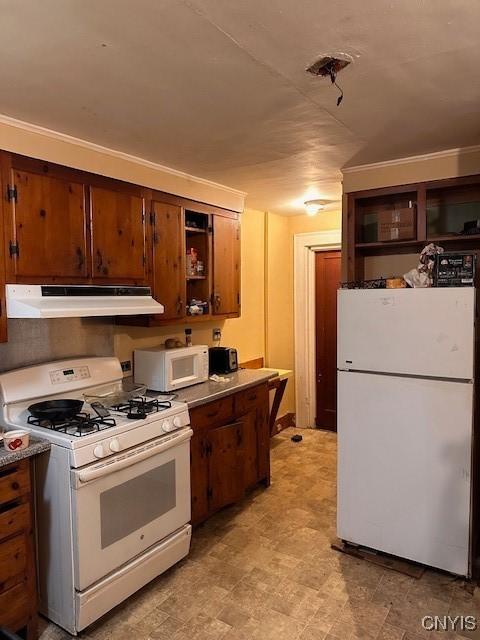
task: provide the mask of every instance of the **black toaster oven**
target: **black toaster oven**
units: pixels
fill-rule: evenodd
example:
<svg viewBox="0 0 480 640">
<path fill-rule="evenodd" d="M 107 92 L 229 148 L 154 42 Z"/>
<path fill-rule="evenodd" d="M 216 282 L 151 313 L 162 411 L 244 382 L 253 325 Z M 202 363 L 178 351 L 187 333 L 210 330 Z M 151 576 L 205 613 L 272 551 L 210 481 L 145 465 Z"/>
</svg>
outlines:
<svg viewBox="0 0 480 640">
<path fill-rule="evenodd" d="M 233 348 L 223 347 L 211 347 L 209 350 L 209 374 L 225 374 L 237 371 L 238 369 L 238 357 L 237 350 Z"/>
</svg>

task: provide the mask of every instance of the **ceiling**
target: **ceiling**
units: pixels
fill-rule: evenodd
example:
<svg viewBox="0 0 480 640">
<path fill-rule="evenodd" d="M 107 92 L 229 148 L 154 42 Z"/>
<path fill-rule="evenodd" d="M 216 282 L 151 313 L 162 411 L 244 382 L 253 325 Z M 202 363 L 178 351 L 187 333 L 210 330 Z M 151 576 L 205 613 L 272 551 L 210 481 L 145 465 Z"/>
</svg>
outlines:
<svg viewBox="0 0 480 640">
<path fill-rule="evenodd" d="M 339 0 L 333 3 L 310 0 L 155 0 L 53 0 L 33 1 L 0 0 L 0 86 L 0 113 L 53 129 L 249 192 L 247 206 L 289 214 L 303 212 L 302 203 L 307 197 L 340 200 L 342 167 L 480 143 L 479 0 Z M 355 61 L 337 77 L 346 95 L 340 107 L 336 108 L 337 91 L 328 80 L 305 74 L 305 68 L 323 53 L 347 52 Z"/>
</svg>

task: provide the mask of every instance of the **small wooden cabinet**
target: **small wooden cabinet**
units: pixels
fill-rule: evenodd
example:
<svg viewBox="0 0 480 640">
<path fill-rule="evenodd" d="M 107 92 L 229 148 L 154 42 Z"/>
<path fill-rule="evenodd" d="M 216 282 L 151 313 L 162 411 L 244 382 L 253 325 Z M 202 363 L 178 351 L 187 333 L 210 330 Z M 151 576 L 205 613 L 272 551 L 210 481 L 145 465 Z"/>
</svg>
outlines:
<svg viewBox="0 0 480 640">
<path fill-rule="evenodd" d="M 23 632 L 28 640 L 35 640 L 37 633 L 37 613 L 36 578 L 32 524 L 32 514 L 30 468 L 30 460 L 23 460 L 17 463 L 0 468 L 0 626 L 15 632 Z"/>
<path fill-rule="evenodd" d="M 53 279 L 61 276 L 71 281 L 78 279 L 82 280 L 88 277 L 87 248 L 87 220 L 85 206 L 85 187 L 82 183 L 27 171 L 11 169 L 10 190 L 6 195 L 10 205 L 6 221 L 8 231 L 7 236 L 8 267 L 7 276 L 8 281 L 30 281 L 39 277 Z"/>
<path fill-rule="evenodd" d="M 90 190 L 91 244 L 91 274 L 94 281 L 101 283 L 125 284 L 123 283 L 142 284 L 147 284 L 147 247 L 145 215 L 145 202 L 138 189 L 120 189 L 116 190 L 91 186 Z"/>
<path fill-rule="evenodd" d="M 240 226 L 238 220 L 215 215 L 213 219 L 213 313 L 221 315 L 226 314 L 238 314 L 240 310 Z"/>
<path fill-rule="evenodd" d="M 153 291 L 155 299 L 161 302 L 165 308 L 162 320 L 175 320 L 181 318 L 185 315 L 186 296 L 185 265 L 185 247 L 183 225 L 183 212 L 180 206 L 152 200 L 151 206 L 150 221 L 153 227 L 152 242 L 153 249 L 152 272 Z"/>
<path fill-rule="evenodd" d="M 246 491 L 262 481 L 268 486 L 270 479 L 270 441 L 268 427 L 269 397 L 267 384 L 263 383 L 252 388 L 238 392 L 224 398 L 190 410 L 191 425 L 194 432 L 191 443 L 191 470 L 192 524 L 198 524 L 223 507 L 236 502 L 244 496 Z"/>
</svg>

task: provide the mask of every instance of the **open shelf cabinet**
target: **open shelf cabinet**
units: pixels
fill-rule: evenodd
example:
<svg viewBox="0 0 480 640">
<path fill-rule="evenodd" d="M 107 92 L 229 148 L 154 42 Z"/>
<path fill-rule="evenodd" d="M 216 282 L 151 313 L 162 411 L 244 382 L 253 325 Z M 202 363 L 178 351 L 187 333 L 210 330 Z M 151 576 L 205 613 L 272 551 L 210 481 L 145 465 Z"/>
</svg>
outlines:
<svg viewBox="0 0 480 640">
<path fill-rule="evenodd" d="M 350 193 L 346 196 L 346 209 L 344 209 L 344 228 L 342 252 L 342 281 L 357 281 L 365 278 L 365 260 L 374 256 L 390 256 L 406 254 L 418 254 L 426 244 L 433 242 L 443 245 L 446 250 L 457 251 L 464 250 L 480 252 L 480 175 L 417 183 Z M 386 212 L 395 212 L 399 210 L 411 210 L 414 220 L 412 232 L 408 238 L 382 241 L 379 235 L 379 223 L 382 215 Z M 464 225 L 479 220 L 478 233 L 474 227 L 472 233 L 464 234 Z M 382 274 L 386 277 L 401 274 L 388 271 L 388 261 L 384 261 L 386 272 Z"/>
</svg>

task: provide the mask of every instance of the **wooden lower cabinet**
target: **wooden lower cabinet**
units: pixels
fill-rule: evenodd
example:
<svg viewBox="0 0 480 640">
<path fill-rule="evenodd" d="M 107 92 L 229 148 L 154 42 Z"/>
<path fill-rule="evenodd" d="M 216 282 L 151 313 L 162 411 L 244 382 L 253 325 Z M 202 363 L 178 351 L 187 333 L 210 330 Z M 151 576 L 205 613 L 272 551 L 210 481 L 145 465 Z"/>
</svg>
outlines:
<svg viewBox="0 0 480 640">
<path fill-rule="evenodd" d="M 263 383 L 245 391 L 235 393 L 227 397 L 190 410 L 191 425 L 194 432 L 191 442 L 191 474 L 192 524 L 198 524 L 223 507 L 236 502 L 244 496 L 246 491 L 262 481 L 268 486 L 270 479 L 270 440 L 268 430 L 269 396 L 267 384 Z"/>
<path fill-rule="evenodd" d="M 30 471 L 30 460 L 23 460 L 17 463 L 0 468 L 0 626 L 21 634 L 28 640 L 34 640 L 37 636 L 37 613 L 36 578 L 32 524 L 32 513 Z"/>
</svg>

